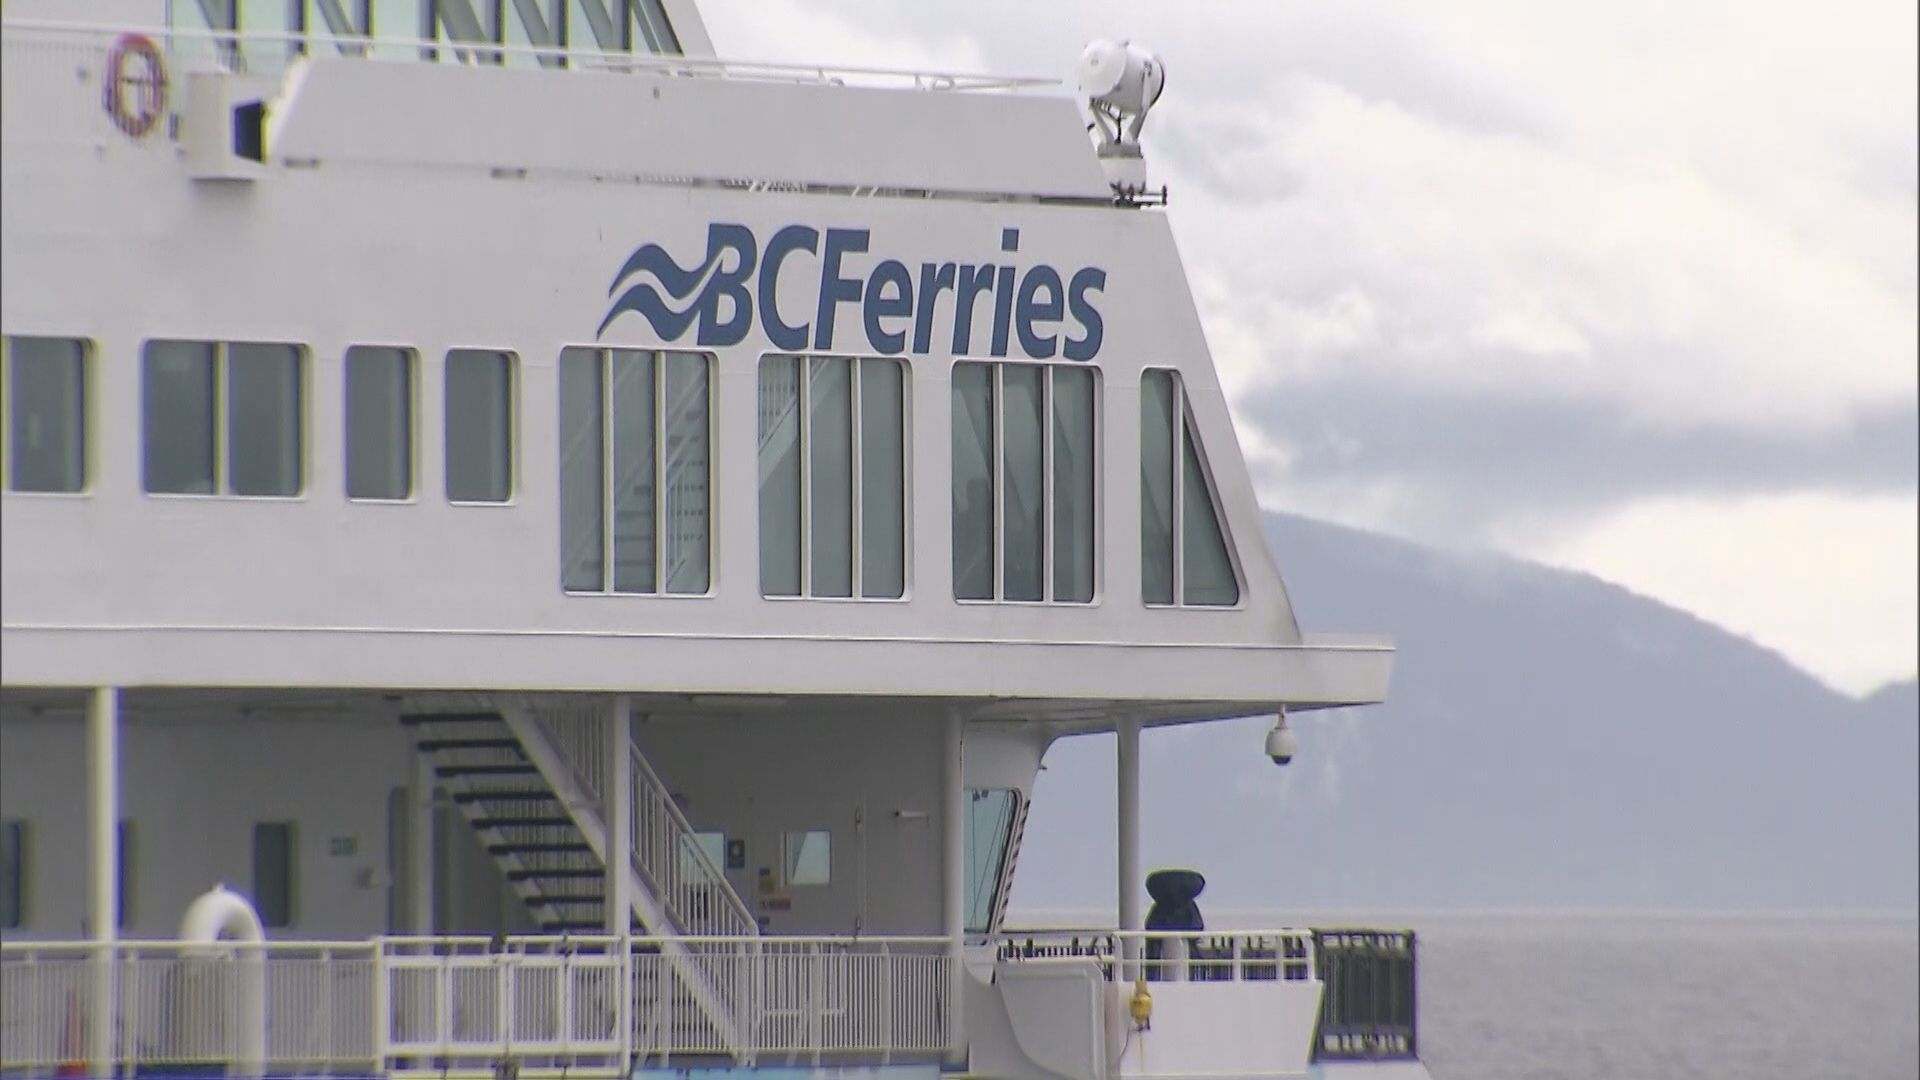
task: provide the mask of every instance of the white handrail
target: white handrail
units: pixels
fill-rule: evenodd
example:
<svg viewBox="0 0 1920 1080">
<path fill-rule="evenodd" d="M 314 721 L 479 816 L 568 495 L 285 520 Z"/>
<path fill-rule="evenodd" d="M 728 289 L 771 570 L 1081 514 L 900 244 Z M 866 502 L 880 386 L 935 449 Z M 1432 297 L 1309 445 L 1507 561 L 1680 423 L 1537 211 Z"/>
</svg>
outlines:
<svg viewBox="0 0 1920 1080">
<path fill-rule="evenodd" d="M 437 50 L 564 61 L 596 70 L 673 75 L 706 75 L 751 81 L 838 85 L 868 81 L 905 83 L 903 88 L 952 92 L 1063 89 L 1065 85 L 1060 78 L 991 75 L 937 70 L 733 60 L 530 45 L 438 38 L 338 35 L 322 31 L 235 31 L 94 23 L 75 21 L 9 18 L 0 21 L 3 30 L 109 38 L 132 31 L 159 39 L 195 41 L 232 48 L 249 44 L 323 45 L 362 48 L 370 45 L 395 50 Z"/>
</svg>

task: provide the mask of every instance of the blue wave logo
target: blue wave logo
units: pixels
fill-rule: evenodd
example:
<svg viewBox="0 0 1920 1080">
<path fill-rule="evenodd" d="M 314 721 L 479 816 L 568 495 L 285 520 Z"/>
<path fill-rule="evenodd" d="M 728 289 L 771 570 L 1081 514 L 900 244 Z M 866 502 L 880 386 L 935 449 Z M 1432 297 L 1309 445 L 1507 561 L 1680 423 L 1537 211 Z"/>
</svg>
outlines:
<svg viewBox="0 0 1920 1080">
<path fill-rule="evenodd" d="M 1106 287 L 1106 271 L 1090 265 L 1065 273 L 1050 264 L 1019 260 L 1019 229 L 1002 229 L 999 253 L 981 252 L 976 261 L 919 262 L 917 273 L 901 259 L 868 257 L 871 232 L 863 228 L 820 228 L 795 224 L 776 229 L 762 245 L 752 230 L 738 223 L 710 223 L 704 260 L 692 269 L 681 266 L 658 242 L 641 245 L 624 262 L 607 291 L 611 303 L 595 335 L 600 338 L 623 313 L 644 317 L 658 342 L 677 342 L 694 328 L 698 346 L 712 348 L 740 345 L 759 322 L 767 343 L 783 351 L 848 349 L 885 355 L 979 355 L 976 330 L 990 336 L 984 351 L 993 357 L 1006 357 L 1015 346 L 1027 357 L 1092 361 L 1101 347 L 1104 325 L 1096 300 Z M 794 267 L 817 282 L 811 306 L 783 314 L 776 305 L 782 278 Z"/>
<path fill-rule="evenodd" d="M 709 248 L 705 261 L 693 269 L 685 269 L 657 243 L 647 243 L 633 252 L 622 266 L 608 290 L 609 299 L 618 294 L 595 335 L 603 335 L 609 325 L 623 313 L 634 312 L 645 318 L 662 341 L 677 341 L 699 319 L 709 287 L 725 253 L 734 248 L 717 229 L 710 236 Z M 621 286 L 641 274 L 651 275 L 653 281 L 642 280 L 621 290 Z"/>
</svg>

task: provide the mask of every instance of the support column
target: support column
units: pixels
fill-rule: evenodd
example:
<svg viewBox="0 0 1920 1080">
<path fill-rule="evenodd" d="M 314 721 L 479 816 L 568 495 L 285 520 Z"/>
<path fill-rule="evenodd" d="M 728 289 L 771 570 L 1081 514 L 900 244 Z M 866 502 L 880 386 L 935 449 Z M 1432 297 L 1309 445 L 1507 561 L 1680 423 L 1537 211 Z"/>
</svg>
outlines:
<svg viewBox="0 0 1920 1080">
<path fill-rule="evenodd" d="M 407 815 L 406 892 L 408 904 L 406 924 L 408 932 L 419 935 L 434 934 L 434 887 L 436 856 L 434 842 L 435 818 L 433 797 L 436 781 L 432 763 L 425 754 L 410 746 L 411 767 L 407 797 Z"/>
<path fill-rule="evenodd" d="M 89 1076 L 113 1076 L 113 1046 L 116 1029 L 114 979 L 120 873 L 118 839 L 120 694 L 117 688 L 103 687 L 92 690 L 87 707 L 87 786 L 89 798 L 89 886 L 88 907 L 91 938 L 96 947 L 94 969 L 94 996 L 87 1029 Z"/>
<path fill-rule="evenodd" d="M 1140 901 L 1143 884 L 1140 868 L 1140 793 L 1139 756 L 1141 725 L 1138 717 L 1122 716 L 1116 720 L 1117 811 L 1118 825 L 1117 845 L 1118 859 L 1117 892 L 1118 929 L 1122 931 L 1140 931 L 1144 925 Z M 1128 961 L 1127 974 L 1129 978 L 1137 976 L 1138 968 L 1130 961 L 1137 961 L 1141 955 L 1140 942 L 1132 941 L 1121 951 Z"/>
<path fill-rule="evenodd" d="M 949 970 L 948 987 L 949 1063 L 965 1066 L 966 1046 L 963 1000 L 964 983 L 965 883 L 965 826 L 968 809 L 964 776 L 964 717 L 959 707 L 950 708 L 944 718 L 941 798 L 944 934 L 948 940 Z"/>
<path fill-rule="evenodd" d="M 631 721 L 631 699 L 625 695 L 616 695 L 612 701 L 606 729 L 606 773 L 602 798 L 605 821 L 606 846 L 604 903 L 607 934 L 624 939 L 630 937 L 632 916 L 631 893 L 632 810 Z M 663 928 L 648 928 L 656 933 Z"/>
</svg>

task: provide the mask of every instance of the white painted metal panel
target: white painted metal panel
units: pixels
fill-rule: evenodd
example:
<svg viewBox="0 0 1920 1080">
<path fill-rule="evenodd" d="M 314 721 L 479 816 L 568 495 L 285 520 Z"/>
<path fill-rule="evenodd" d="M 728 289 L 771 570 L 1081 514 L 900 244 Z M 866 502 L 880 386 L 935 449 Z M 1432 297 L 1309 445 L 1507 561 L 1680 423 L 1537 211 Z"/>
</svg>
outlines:
<svg viewBox="0 0 1920 1080">
<path fill-rule="evenodd" d="M 325 59 L 315 59 L 290 74 L 285 95 L 274 103 L 269 153 L 282 160 L 414 162 L 445 166 L 537 169 L 610 176 L 634 175 L 1100 199 L 1110 194 L 1076 104 L 1066 96 L 882 89 L 737 80 L 704 75 L 554 71 Z"/>
</svg>

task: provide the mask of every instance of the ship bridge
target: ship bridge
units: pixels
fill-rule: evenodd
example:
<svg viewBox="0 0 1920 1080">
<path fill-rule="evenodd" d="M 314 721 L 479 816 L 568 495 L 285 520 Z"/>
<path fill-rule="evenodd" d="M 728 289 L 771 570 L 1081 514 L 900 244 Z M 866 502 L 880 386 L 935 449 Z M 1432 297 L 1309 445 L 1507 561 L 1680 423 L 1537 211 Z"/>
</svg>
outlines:
<svg viewBox="0 0 1920 1080">
<path fill-rule="evenodd" d="M 1164 211 L 1114 190 L 1075 98 L 1052 81 L 721 62 L 686 0 L 109 2 L 82 23 L 63 5 L 9 4 L 0 72 L 0 574 L 0 928 L 7 932 L 4 1065 L 174 1066 L 215 1059 L 277 1071 L 493 1067 L 625 1076 L 634 1062 L 972 1061 L 977 1075 L 1155 1074 L 1151 1048 L 1200 1039 L 1230 1000 L 1259 1035 L 1192 1066 L 1211 1075 L 1271 1059 L 1412 1053 L 1398 1004 L 1325 1016 L 1319 989 L 1348 944 L 1290 930 L 1193 941 L 1196 978 L 1243 991 L 1162 990 L 1157 1043 L 1125 1017 L 1135 980 L 1189 974 L 1144 931 L 1138 764 L 1146 728 L 1381 701 L 1392 654 L 1384 640 L 1303 632 L 1288 601 Z M 1004 913 L 1037 770 L 1054 739 L 1117 731 L 1118 931 L 1082 939 L 1009 939 Z M 1365 943 L 1391 993 L 1411 942 Z M 212 961 L 182 931 L 263 941 Z M 187 1023 L 195 1008 L 264 998 L 268 1010 Z"/>
</svg>

